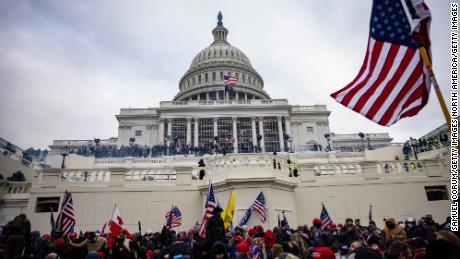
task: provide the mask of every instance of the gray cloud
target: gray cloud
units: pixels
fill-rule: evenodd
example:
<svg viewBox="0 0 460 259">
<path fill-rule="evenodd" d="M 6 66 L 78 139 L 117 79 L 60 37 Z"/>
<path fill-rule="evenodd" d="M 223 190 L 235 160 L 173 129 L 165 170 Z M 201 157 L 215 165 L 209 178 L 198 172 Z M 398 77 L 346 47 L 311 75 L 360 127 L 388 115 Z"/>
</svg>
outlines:
<svg viewBox="0 0 460 259">
<path fill-rule="evenodd" d="M 222 10 L 224 15 L 224 25 L 230 30 L 229 41 L 247 54 L 254 66 L 264 78 L 266 91 L 274 98 L 288 98 L 292 104 L 326 104 L 331 111 L 331 130 L 338 133 L 365 131 L 376 132 L 388 132 L 399 142 L 411 136 L 419 136 L 445 122 L 433 93 L 427 107 L 417 116 L 403 120 L 389 128 L 378 125 L 336 103 L 329 95 L 351 81 L 359 70 L 366 48 L 371 1 L 353 0 L 329 1 L 210 1 L 146 1 L 0 1 L 0 121 L 0 136 L 24 147 L 46 147 L 54 139 L 82 139 L 117 136 L 117 124 L 114 116 L 123 107 L 155 107 L 163 100 L 170 100 L 178 90 L 178 82 L 197 52 L 210 44 L 217 11 Z M 449 2 L 427 1 L 433 13 L 432 32 L 434 67 L 446 98 L 449 90 Z"/>
</svg>

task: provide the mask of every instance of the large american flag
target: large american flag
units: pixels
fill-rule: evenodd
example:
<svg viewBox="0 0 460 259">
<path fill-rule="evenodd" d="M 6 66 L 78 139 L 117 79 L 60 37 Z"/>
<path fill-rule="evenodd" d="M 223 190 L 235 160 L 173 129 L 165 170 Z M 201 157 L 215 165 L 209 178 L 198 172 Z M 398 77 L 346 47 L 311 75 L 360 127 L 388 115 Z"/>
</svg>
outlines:
<svg viewBox="0 0 460 259">
<path fill-rule="evenodd" d="M 211 182 L 210 181 L 208 188 L 207 199 L 205 205 L 205 209 L 199 233 L 200 236 L 205 237 L 205 232 L 208 219 L 212 217 L 213 215 L 212 213 L 217 206 L 217 204 L 214 193 L 213 187 Z"/>
<path fill-rule="evenodd" d="M 265 198 L 263 192 L 259 192 L 261 193 L 259 194 L 254 202 L 251 207 L 252 208 L 258 212 L 261 220 L 264 224 L 265 223 L 267 215 L 266 216 L 265 203 Z"/>
<path fill-rule="evenodd" d="M 166 222 L 166 228 L 169 229 L 171 229 L 180 226 L 182 222 L 181 212 L 180 211 L 177 207 L 173 207 L 170 211 L 167 212 L 165 216 Z"/>
<path fill-rule="evenodd" d="M 236 85 L 237 81 L 236 77 L 228 75 L 226 76 L 224 76 L 224 85 L 234 85 L 232 86 Z"/>
<path fill-rule="evenodd" d="M 333 223 L 323 203 L 322 205 L 322 209 L 321 213 L 320 218 L 322 222 L 321 228 L 324 229 L 329 226 L 329 225 Z"/>
<path fill-rule="evenodd" d="M 431 17 L 428 7 L 420 0 L 405 0 L 404 4 L 401 0 L 374 0 L 372 10 L 370 26 L 370 34 L 365 59 L 359 73 L 353 81 L 345 87 L 331 95 L 336 101 L 381 125 L 390 126 L 402 118 L 414 116 L 426 105 L 429 96 L 431 80 L 412 36 L 419 36 L 429 53 L 428 29 Z M 410 13 L 411 21 L 406 14 L 406 9 Z"/>
<path fill-rule="evenodd" d="M 75 217 L 73 205 L 73 201 L 72 197 L 70 193 L 66 191 L 64 195 L 64 198 L 60 213 L 58 215 L 55 225 L 55 230 L 58 230 L 63 231 L 64 235 L 70 232 L 73 232 L 76 221 L 75 222 Z"/>
</svg>

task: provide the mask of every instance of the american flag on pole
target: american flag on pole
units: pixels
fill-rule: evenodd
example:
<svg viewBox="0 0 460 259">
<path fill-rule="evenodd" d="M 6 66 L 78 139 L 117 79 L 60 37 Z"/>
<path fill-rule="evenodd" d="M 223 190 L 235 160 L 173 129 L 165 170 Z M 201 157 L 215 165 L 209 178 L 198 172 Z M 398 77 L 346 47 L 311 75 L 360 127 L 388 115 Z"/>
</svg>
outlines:
<svg viewBox="0 0 460 259">
<path fill-rule="evenodd" d="M 235 86 L 237 82 L 237 81 L 236 77 L 228 75 L 226 77 L 224 74 L 224 83 L 225 91 L 233 91 L 233 86 Z"/>
<path fill-rule="evenodd" d="M 321 228 L 324 229 L 329 226 L 329 225 L 333 223 L 329 216 L 329 215 L 323 203 L 322 205 L 322 209 L 321 213 L 320 218 L 322 222 Z"/>
<path fill-rule="evenodd" d="M 430 91 L 431 81 L 427 70 L 423 63 L 421 56 L 413 36 L 417 34 L 429 53 L 429 44 L 428 33 L 431 16 L 428 7 L 420 0 L 374 0 L 372 10 L 370 25 L 370 34 L 365 58 L 362 66 L 356 78 L 345 87 L 331 95 L 336 101 L 381 125 L 389 126 L 395 123 L 400 119 L 416 115 L 427 103 Z M 406 15 L 406 10 L 410 13 L 411 19 Z"/>
<path fill-rule="evenodd" d="M 205 237 L 205 232 L 208 219 L 212 217 L 213 215 L 212 213 L 217 206 L 217 204 L 214 193 L 213 187 L 211 182 L 209 182 L 207 197 L 207 199 L 205 205 L 205 209 L 199 233 L 200 236 Z"/>
<path fill-rule="evenodd" d="M 265 223 L 267 215 L 266 216 L 265 205 L 265 198 L 263 192 L 260 192 L 256 199 L 252 205 L 251 208 L 255 210 L 259 213 L 261 221 L 264 223 Z"/>
<path fill-rule="evenodd" d="M 76 222 L 75 217 L 73 205 L 73 201 L 72 197 L 70 193 L 66 191 L 64 195 L 64 199 L 62 205 L 61 210 L 56 220 L 55 226 L 55 230 L 59 230 L 64 232 L 62 233 L 65 235 L 70 232 L 73 232 L 74 228 Z"/>
<path fill-rule="evenodd" d="M 182 220 L 181 214 L 180 210 L 177 207 L 173 207 L 170 211 L 167 212 L 165 216 L 166 222 L 166 227 L 168 230 L 176 227 L 181 226 Z"/>
</svg>

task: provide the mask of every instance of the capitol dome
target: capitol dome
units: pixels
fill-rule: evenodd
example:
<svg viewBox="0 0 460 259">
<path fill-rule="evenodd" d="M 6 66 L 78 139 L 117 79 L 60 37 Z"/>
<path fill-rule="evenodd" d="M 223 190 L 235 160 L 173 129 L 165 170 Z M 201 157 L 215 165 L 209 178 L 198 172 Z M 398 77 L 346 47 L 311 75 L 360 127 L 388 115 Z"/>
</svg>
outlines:
<svg viewBox="0 0 460 259">
<path fill-rule="evenodd" d="M 269 95 L 263 90 L 263 79 L 252 66 L 250 61 L 246 55 L 240 50 L 230 44 L 227 40 L 228 30 L 223 26 L 222 19 L 222 15 L 219 11 L 217 25 L 212 31 L 215 40 L 207 47 L 198 53 L 191 63 L 190 67 L 180 80 L 179 85 L 180 92 L 174 97 L 174 101 L 201 100 L 236 100 L 259 99 L 270 99 Z M 229 75 L 234 77 L 238 80 L 232 92 L 224 91 L 224 75 Z"/>
</svg>

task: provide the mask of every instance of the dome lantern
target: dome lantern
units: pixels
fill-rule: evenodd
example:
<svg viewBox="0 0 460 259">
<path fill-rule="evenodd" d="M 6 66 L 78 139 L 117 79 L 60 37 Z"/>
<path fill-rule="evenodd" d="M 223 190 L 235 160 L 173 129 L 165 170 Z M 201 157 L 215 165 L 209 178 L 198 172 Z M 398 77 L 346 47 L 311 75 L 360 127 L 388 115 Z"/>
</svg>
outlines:
<svg viewBox="0 0 460 259">
<path fill-rule="evenodd" d="M 214 36 L 214 42 L 212 43 L 223 42 L 227 42 L 227 37 L 228 31 L 223 25 L 223 21 L 222 23 L 223 16 L 220 10 L 217 17 L 218 19 L 217 26 L 213 29 L 212 33 Z"/>
</svg>

